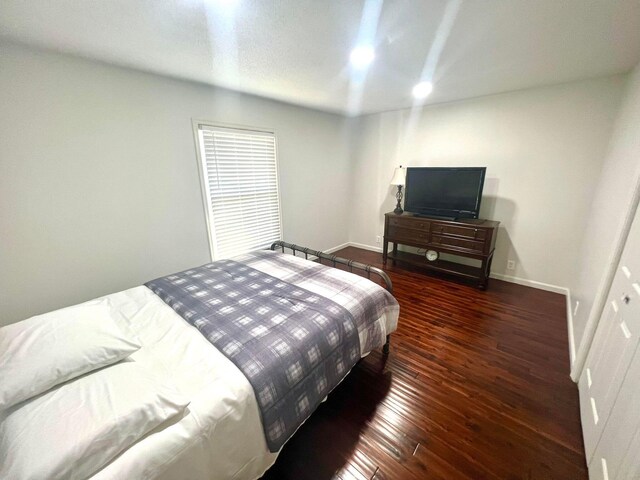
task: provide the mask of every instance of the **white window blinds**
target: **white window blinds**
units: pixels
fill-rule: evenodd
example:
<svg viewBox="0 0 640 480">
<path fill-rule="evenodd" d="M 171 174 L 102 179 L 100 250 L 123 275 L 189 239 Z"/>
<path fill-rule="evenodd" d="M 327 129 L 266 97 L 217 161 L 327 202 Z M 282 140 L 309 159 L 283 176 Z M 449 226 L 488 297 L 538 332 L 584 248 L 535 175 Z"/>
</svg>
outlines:
<svg viewBox="0 0 640 480">
<path fill-rule="evenodd" d="M 197 124 L 200 154 L 203 170 L 204 190 L 208 206 L 208 225 L 213 258 L 218 259 L 231 257 L 268 246 L 273 242 L 281 239 L 281 222 L 278 190 L 275 134 L 267 132 L 218 127 L 202 124 Z"/>
</svg>

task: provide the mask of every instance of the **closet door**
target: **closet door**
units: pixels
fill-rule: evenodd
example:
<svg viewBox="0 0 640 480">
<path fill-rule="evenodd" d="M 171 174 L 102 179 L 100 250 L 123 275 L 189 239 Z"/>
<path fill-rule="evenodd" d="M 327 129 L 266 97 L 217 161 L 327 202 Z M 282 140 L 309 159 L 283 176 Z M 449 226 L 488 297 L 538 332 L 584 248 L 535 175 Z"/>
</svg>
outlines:
<svg viewBox="0 0 640 480">
<path fill-rule="evenodd" d="M 602 434 L 625 376 L 638 345 L 640 331 L 640 210 L 637 210 L 609 295 L 607 305 L 600 320 L 596 334 L 579 383 L 582 423 L 587 461 L 591 465 L 594 452 Z"/>
<path fill-rule="evenodd" d="M 618 472 L 616 477 L 610 477 L 611 480 L 617 480 L 636 479 L 640 478 L 640 461 L 638 461 L 638 452 L 640 452 L 640 429 L 638 429 L 635 434 L 619 467 Z"/>
<path fill-rule="evenodd" d="M 606 480 L 618 479 L 623 480 L 640 478 L 640 464 L 638 457 L 640 450 L 640 349 L 637 349 L 619 392 L 608 420 L 589 466 L 591 480 L 599 479 Z"/>
</svg>

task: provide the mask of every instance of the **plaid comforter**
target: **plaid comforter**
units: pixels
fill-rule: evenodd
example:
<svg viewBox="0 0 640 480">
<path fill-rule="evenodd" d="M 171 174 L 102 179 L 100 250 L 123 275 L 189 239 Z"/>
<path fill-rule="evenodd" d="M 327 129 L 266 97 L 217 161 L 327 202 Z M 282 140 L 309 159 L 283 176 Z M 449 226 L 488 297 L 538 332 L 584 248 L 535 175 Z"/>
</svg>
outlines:
<svg viewBox="0 0 640 480">
<path fill-rule="evenodd" d="M 261 415 L 266 441 L 270 451 L 276 452 L 307 418 L 356 363 L 360 355 L 384 344 L 386 332 L 381 324 L 387 314 L 397 319 L 398 306 L 394 298 L 379 286 L 354 275 L 291 256 L 263 250 L 231 260 L 223 260 L 154 280 L 144 284 L 198 330 L 240 369 L 253 387 Z"/>
</svg>

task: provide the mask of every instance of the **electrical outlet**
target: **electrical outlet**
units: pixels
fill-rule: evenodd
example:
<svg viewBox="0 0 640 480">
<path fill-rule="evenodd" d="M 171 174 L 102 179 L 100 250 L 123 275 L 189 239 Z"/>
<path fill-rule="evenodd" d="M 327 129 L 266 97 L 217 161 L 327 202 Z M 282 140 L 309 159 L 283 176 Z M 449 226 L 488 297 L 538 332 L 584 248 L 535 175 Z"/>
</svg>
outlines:
<svg viewBox="0 0 640 480">
<path fill-rule="evenodd" d="M 515 270 L 515 268 L 516 264 L 514 260 L 508 260 L 507 265 L 507 269 L 510 270 Z"/>
<path fill-rule="evenodd" d="M 379 244 L 381 243 L 381 236 L 376 236 L 376 243 Z"/>
<path fill-rule="evenodd" d="M 573 312 L 573 313 L 574 318 L 577 314 L 580 302 L 576 300 L 575 305 Z"/>
</svg>

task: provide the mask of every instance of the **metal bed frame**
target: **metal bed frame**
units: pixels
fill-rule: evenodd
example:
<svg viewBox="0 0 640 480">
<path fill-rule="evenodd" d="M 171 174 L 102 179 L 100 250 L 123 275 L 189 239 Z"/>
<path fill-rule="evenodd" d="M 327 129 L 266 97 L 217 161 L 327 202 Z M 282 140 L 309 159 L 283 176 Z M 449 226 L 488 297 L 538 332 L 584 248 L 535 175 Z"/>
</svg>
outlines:
<svg viewBox="0 0 640 480">
<path fill-rule="evenodd" d="M 315 261 L 322 264 L 323 259 L 332 263 L 334 268 L 338 264 L 348 266 L 350 273 L 357 269 L 366 272 L 367 278 L 371 279 L 372 274 L 379 276 L 384 281 L 386 290 L 393 295 L 393 288 L 391 279 L 382 269 L 366 264 L 308 248 L 299 246 L 281 241 L 277 241 L 272 244 L 270 248 L 273 251 L 279 248 L 285 254 L 285 248 L 291 250 L 293 255 L 296 256 L 296 252 L 300 252 L 304 254 L 304 258 L 308 260 L 310 255 L 316 257 Z M 386 335 L 386 342 L 383 347 L 383 353 L 388 355 L 390 348 L 390 335 Z"/>
</svg>

